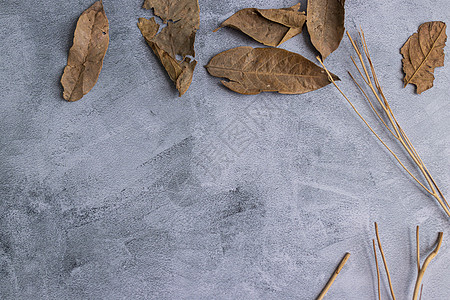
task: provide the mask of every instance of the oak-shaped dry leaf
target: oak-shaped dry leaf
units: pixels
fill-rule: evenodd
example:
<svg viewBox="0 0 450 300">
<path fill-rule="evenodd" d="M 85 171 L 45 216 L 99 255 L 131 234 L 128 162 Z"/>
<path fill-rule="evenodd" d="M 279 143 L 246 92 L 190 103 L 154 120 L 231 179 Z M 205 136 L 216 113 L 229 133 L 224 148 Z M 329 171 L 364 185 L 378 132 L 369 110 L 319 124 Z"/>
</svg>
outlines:
<svg viewBox="0 0 450 300">
<path fill-rule="evenodd" d="M 404 80 L 404 87 L 410 83 L 416 85 L 418 94 L 419 94 L 433 86 L 434 76 L 433 74 L 436 67 L 444 66 L 444 47 L 447 39 L 446 30 L 446 26 L 445 22 L 435 21 L 425 23 L 420 26 L 417 33 L 414 33 L 406 42 L 400 51 L 403 56 L 402 62 L 405 75 Z"/>
<path fill-rule="evenodd" d="M 107 50 L 109 42 L 109 24 L 101 1 L 97 1 L 90 7 L 82 13 L 78 20 L 74 35 L 73 46 L 69 49 L 68 61 L 61 79 L 61 83 L 64 89 L 63 98 L 69 101 L 75 101 L 80 99 L 92 89 L 96 83 L 103 64 L 103 59 Z"/>
<path fill-rule="evenodd" d="M 186 92 L 192 81 L 193 72 L 196 65 L 196 61 L 192 61 L 188 56 L 195 56 L 194 44 L 196 32 L 199 27 L 199 9 L 198 0 L 145 0 L 143 7 L 146 9 L 153 9 L 155 14 L 160 17 L 167 25 L 158 33 L 159 27 L 153 18 L 149 19 L 141 18 L 139 20 L 138 26 L 147 42 L 161 62 L 168 73 L 170 78 L 175 84 L 180 96 Z M 177 54 L 181 57 L 181 61 L 177 60 Z"/>
<path fill-rule="evenodd" d="M 218 54 L 212 58 L 206 67 L 211 76 L 227 78 L 231 81 L 221 81 L 226 87 L 236 92 L 243 94 L 258 94 L 262 92 L 277 92 L 283 94 L 300 94 L 315 90 L 330 84 L 326 71 L 300 55 L 283 49 L 275 48 L 265 48 L 237 47 Z M 334 80 L 340 80 L 337 76 L 332 74 Z"/>
<path fill-rule="evenodd" d="M 246 8 L 238 11 L 220 25 L 221 26 L 213 31 L 216 31 L 223 27 L 229 27 L 237 29 L 259 42 L 265 45 L 276 47 L 301 32 L 306 19 L 304 12 L 300 12 L 300 3 L 288 8 L 274 9 L 266 9 Z"/>
<path fill-rule="evenodd" d="M 138 26 L 147 43 L 161 62 L 171 79 L 175 84 L 180 96 L 184 94 L 188 89 L 192 81 L 193 72 L 196 65 L 196 61 L 192 61 L 187 57 L 181 62 L 169 53 L 163 50 L 154 39 L 159 29 L 159 25 L 156 23 L 154 18 L 149 19 L 139 18 Z"/>
<path fill-rule="evenodd" d="M 307 28 L 313 45 L 319 52 L 323 60 L 335 50 L 337 49 L 343 36 L 345 30 L 344 25 L 345 12 L 344 7 L 345 0 L 308 0 L 307 13 Z"/>
</svg>

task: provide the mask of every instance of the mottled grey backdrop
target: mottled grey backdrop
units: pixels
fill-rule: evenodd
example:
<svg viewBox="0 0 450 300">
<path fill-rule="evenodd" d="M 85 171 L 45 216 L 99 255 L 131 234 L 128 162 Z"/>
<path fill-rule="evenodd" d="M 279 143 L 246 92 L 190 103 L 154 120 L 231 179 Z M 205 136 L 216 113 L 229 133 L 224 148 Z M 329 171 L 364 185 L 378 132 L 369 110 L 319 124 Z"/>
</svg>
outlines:
<svg viewBox="0 0 450 300">
<path fill-rule="evenodd" d="M 398 299 L 411 299 L 416 275 L 414 231 L 417 224 L 421 226 L 423 256 L 431 250 L 439 230 L 444 231 L 444 244 L 425 274 L 423 299 L 448 299 L 450 291 L 450 223 L 434 200 L 421 191 L 373 136 L 332 86 L 303 95 L 281 95 L 272 93 L 250 96 L 236 94 L 221 86 L 203 67 L 213 55 L 235 46 L 260 46 L 235 30 L 225 28 L 213 34 L 219 23 L 241 8 L 256 6 L 262 8 L 286 7 L 295 4 L 294 0 L 272 1 L 200 0 L 201 26 L 195 44 L 199 63 L 190 90 L 180 99 L 162 67 L 144 41 L 136 25 L 137 17 L 151 17 L 151 12 L 141 9 L 142 0 L 124 1 L 104 0 L 105 9 L 110 22 L 110 44 L 98 82 L 88 95 L 76 103 L 64 102 L 59 81 L 66 62 L 77 18 L 93 1 L 0 0 L 0 99 L 1 103 L 0 136 L 0 299 L 315 299 L 345 252 L 351 252 L 352 256 L 328 294 L 326 299 L 376 299 L 376 275 L 372 251 L 373 221 L 379 221 L 382 239 Z M 346 28 L 354 35 L 359 25 L 363 26 L 382 83 L 400 122 L 413 141 L 446 195 L 450 195 L 450 107 L 449 103 L 450 61 L 436 71 L 435 87 L 417 96 L 412 85 L 402 90 L 401 56 L 398 50 L 421 23 L 433 20 L 450 21 L 450 4 L 448 0 L 372 1 L 357 0 L 346 3 Z M 330 70 L 342 78 L 341 86 L 370 120 L 375 120 L 345 71 L 353 70 L 349 56 L 353 51 L 345 38 L 339 49 L 325 60 Z M 316 54 L 305 33 L 286 42 L 282 47 L 314 60 Z M 383 276 L 382 294 L 388 296 L 387 282 Z"/>
</svg>

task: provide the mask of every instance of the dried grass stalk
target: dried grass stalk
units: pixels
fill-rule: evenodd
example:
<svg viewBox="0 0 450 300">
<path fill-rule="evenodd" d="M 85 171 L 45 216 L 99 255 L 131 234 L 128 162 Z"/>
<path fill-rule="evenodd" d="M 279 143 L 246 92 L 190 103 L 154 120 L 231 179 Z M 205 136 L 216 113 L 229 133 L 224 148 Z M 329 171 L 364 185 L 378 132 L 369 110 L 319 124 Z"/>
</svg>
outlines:
<svg viewBox="0 0 450 300">
<path fill-rule="evenodd" d="M 435 248 L 429 255 L 425 260 L 421 268 L 420 264 L 419 243 L 419 226 L 417 226 L 416 233 L 417 256 L 418 272 L 417 278 L 413 295 L 413 300 L 417 300 L 419 296 L 419 291 L 420 293 L 420 299 L 422 292 L 421 283 L 425 272 L 432 259 L 437 255 L 442 243 L 443 237 L 443 232 L 438 232 L 438 237 L 437 244 Z"/>
<path fill-rule="evenodd" d="M 419 180 L 405 165 L 399 157 L 375 131 L 357 109 L 352 102 L 339 87 L 319 57 L 317 58 L 329 76 L 329 79 L 351 106 L 352 108 L 369 129 L 386 148 L 410 176 L 430 195 L 435 198 L 444 210 L 448 217 L 450 217 L 450 207 L 438 186 L 408 137 L 398 122 L 384 94 L 376 74 L 374 66 L 369 53 L 364 34 L 361 28 L 359 34 L 362 44 L 362 51 L 347 31 L 347 35 L 358 57 L 359 65 L 353 57 L 351 57 L 352 61 L 356 68 L 365 85 L 370 91 L 368 94 L 349 71 L 349 74 L 364 96 L 377 118 L 389 132 L 389 135 L 403 147 L 409 157 L 414 163 L 423 175 L 423 179 Z"/>
<path fill-rule="evenodd" d="M 376 265 L 377 277 L 377 281 L 378 295 L 378 299 L 381 300 L 380 280 L 380 274 L 378 262 L 376 251 L 376 248 L 375 241 L 376 240 L 372 239 L 373 245 L 374 256 Z"/>
<path fill-rule="evenodd" d="M 381 245 L 381 243 L 378 230 L 378 225 L 375 221 L 375 229 L 376 237 L 378 245 L 379 251 L 380 251 L 383 262 L 385 268 L 390 290 L 392 297 L 393 300 L 397 299 L 396 298 L 394 292 L 390 274 L 389 272 L 387 263 L 383 249 Z M 377 262 L 377 271 L 377 272 L 379 276 L 378 264 Z M 378 291 L 379 293 L 379 298 L 380 296 L 380 286 Z M 376 261 L 377 261 L 376 254 L 377 253 L 375 253 L 375 257 Z M 374 248 L 374 253 L 375 251 L 375 249 Z M 378 281 L 379 283 L 379 278 Z"/>
<path fill-rule="evenodd" d="M 432 259 L 437 255 L 442 243 L 443 237 L 443 232 L 438 232 L 438 239 L 437 244 L 435 248 L 425 260 L 422 266 L 420 264 L 419 239 L 419 226 L 417 226 L 416 231 L 417 262 L 418 271 L 417 278 L 413 295 L 413 300 L 421 299 L 423 286 L 422 281 L 425 272 Z M 390 275 L 388 269 L 383 249 L 382 249 L 379 235 L 378 230 L 378 226 L 375 221 L 375 230 L 376 236 L 378 243 L 378 247 L 381 254 L 382 258 L 385 268 L 390 290 L 392 297 L 392 299 L 396 300 L 394 293 Z M 375 258 L 377 274 L 378 286 L 378 299 L 381 300 L 380 289 L 380 274 L 377 256 L 376 251 L 375 240 L 371 240 L 373 241 L 373 249 Z"/>
<path fill-rule="evenodd" d="M 340 272 L 349 258 L 350 257 L 350 253 L 346 253 L 335 271 L 318 297 L 317 296 L 316 300 L 322 300 L 330 288 L 337 276 Z"/>
</svg>

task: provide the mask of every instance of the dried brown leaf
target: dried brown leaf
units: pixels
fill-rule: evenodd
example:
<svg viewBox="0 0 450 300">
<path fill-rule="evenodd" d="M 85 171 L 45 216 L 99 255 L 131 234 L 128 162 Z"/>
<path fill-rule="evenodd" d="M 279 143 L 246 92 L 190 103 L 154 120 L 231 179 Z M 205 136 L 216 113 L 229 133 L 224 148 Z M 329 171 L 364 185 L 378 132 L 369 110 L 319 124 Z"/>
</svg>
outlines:
<svg viewBox="0 0 450 300">
<path fill-rule="evenodd" d="M 193 72 L 196 65 L 196 61 L 192 61 L 187 57 L 181 62 L 177 60 L 169 53 L 163 50 L 154 39 L 159 29 L 159 25 L 156 23 L 154 18 L 149 19 L 139 18 L 138 26 L 147 42 L 166 70 L 170 78 L 175 84 L 180 96 L 186 92 L 192 81 Z"/>
<path fill-rule="evenodd" d="M 318 50 L 322 57 L 323 60 L 334 51 L 337 49 L 343 36 L 345 30 L 344 23 L 345 12 L 344 7 L 345 0 L 308 0 L 307 13 L 307 28 L 313 45 Z"/>
<path fill-rule="evenodd" d="M 153 18 L 149 20 L 140 17 L 138 26 L 149 45 L 160 60 L 179 91 L 180 96 L 184 94 L 190 86 L 196 62 L 186 56 L 195 56 L 194 44 L 196 32 L 199 27 L 199 9 L 198 0 L 180 0 L 176 1 L 164 0 L 145 0 L 143 7 L 147 9 L 154 9 L 154 13 L 161 18 L 167 25 L 157 34 L 159 27 Z M 176 59 L 177 55 L 182 56 L 182 62 Z"/>
<path fill-rule="evenodd" d="M 444 22 L 436 21 L 434 22 L 428 22 L 423 24 L 419 27 L 418 32 L 409 37 L 409 38 L 400 51 L 403 56 L 402 62 L 405 75 L 404 80 L 404 86 L 410 83 L 416 85 L 418 94 L 419 94 L 433 86 L 434 76 L 433 74 L 436 67 L 444 66 L 444 47 L 447 39 L 446 30 L 446 25 Z"/>
<path fill-rule="evenodd" d="M 179 21 L 176 23 L 169 22 L 167 26 L 163 28 L 159 34 L 153 39 L 159 46 L 162 49 L 168 53 L 175 58 L 177 54 L 183 57 L 183 58 L 188 55 L 195 56 L 194 44 L 195 40 L 196 31 L 192 27 L 186 26 L 183 22 Z"/>
<path fill-rule="evenodd" d="M 279 9 L 266 9 L 246 8 L 239 11 L 223 22 L 215 31 L 216 31 L 225 26 L 237 29 L 261 43 L 265 45 L 276 47 L 301 32 L 306 19 L 304 12 L 299 12 L 300 6 L 300 2 L 292 7 Z"/>
<path fill-rule="evenodd" d="M 289 27 L 299 27 L 303 26 L 303 25 L 306 20 L 305 12 L 300 12 L 300 2 L 291 7 L 278 9 L 257 9 L 258 12 L 265 18 L 272 21 L 279 23 Z"/>
<path fill-rule="evenodd" d="M 145 0 L 142 8 L 149 9 L 153 9 L 155 15 L 161 17 L 165 24 L 169 21 L 176 22 L 182 20 L 184 24 L 188 24 L 198 30 L 200 21 L 199 16 L 199 7 L 198 0 Z"/>
<path fill-rule="evenodd" d="M 73 46 L 69 49 L 68 61 L 61 79 L 61 83 L 64 89 L 63 98 L 69 101 L 75 101 L 80 99 L 92 89 L 97 81 L 99 75 L 103 64 L 103 59 L 107 50 L 109 42 L 109 24 L 101 1 L 97 1 L 90 7 L 82 13 L 78 20 L 74 35 Z"/>
<path fill-rule="evenodd" d="M 225 86 L 234 91 L 243 94 L 257 94 L 261 92 L 278 92 L 284 94 L 300 94 L 315 90 L 328 85 L 330 82 L 325 71 L 301 55 L 278 48 L 264 48 L 238 47 L 220 53 L 212 58 L 206 67 L 211 76 L 227 78 L 231 81 L 221 81 Z M 338 76 L 331 74 L 335 80 L 339 80 Z"/>
</svg>

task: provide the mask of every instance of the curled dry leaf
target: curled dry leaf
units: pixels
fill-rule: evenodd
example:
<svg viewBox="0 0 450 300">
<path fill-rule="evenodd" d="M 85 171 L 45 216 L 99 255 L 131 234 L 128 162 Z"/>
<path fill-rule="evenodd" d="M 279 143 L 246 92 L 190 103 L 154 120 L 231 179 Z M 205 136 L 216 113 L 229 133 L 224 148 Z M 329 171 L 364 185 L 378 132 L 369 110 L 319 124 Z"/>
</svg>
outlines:
<svg viewBox="0 0 450 300">
<path fill-rule="evenodd" d="M 176 1 L 164 0 L 145 0 L 143 7 L 147 9 L 154 9 L 154 13 L 162 19 L 167 25 L 158 34 L 159 26 L 153 18 L 149 19 L 141 18 L 139 20 L 138 26 L 147 42 L 161 62 L 172 80 L 175 84 L 180 96 L 184 94 L 188 89 L 192 81 L 193 72 L 196 65 L 196 61 L 192 61 L 188 56 L 195 56 L 194 44 L 196 32 L 199 27 L 199 9 L 198 0 L 180 0 Z M 182 60 L 177 60 L 177 55 L 181 56 Z"/>
<path fill-rule="evenodd" d="M 404 80 L 404 86 L 410 83 L 416 85 L 418 94 L 419 94 L 433 86 L 434 76 L 433 74 L 436 67 L 444 66 L 444 47 L 447 39 L 446 30 L 446 24 L 437 20 L 436 22 L 428 22 L 423 24 L 419 27 L 418 32 L 409 37 L 409 38 L 400 51 L 403 56 L 402 62 L 405 75 Z"/>
<path fill-rule="evenodd" d="M 307 15 L 307 28 L 313 45 L 318 50 L 322 57 L 323 60 L 334 51 L 337 49 L 343 36 L 345 30 L 344 23 L 345 12 L 344 7 L 345 0 L 308 0 Z"/>
<path fill-rule="evenodd" d="M 264 48 L 238 47 L 220 53 L 212 58 L 206 67 L 211 76 L 228 78 L 231 81 L 221 81 L 225 86 L 234 91 L 243 94 L 257 94 L 261 92 L 278 92 L 284 94 L 300 94 L 315 90 L 325 86 L 330 83 L 328 76 L 324 70 L 302 56 L 298 54 L 277 48 Z M 338 76 L 331 74 L 335 80 L 339 80 Z"/>
<path fill-rule="evenodd" d="M 246 8 L 239 11 L 223 22 L 214 32 L 225 26 L 237 29 L 261 43 L 265 45 L 276 47 L 301 32 L 306 19 L 304 12 L 300 12 L 300 3 L 288 8 L 274 9 L 266 9 Z"/>
<path fill-rule="evenodd" d="M 68 57 L 68 61 L 61 79 L 61 83 L 64 89 L 63 98 L 69 101 L 75 101 L 80 99 L 93 88 L 101 71 L 104 57 L 108 47 L 109 41 L 109 24 L 101 1 L 97 1 L 85 11 L 81 15 L 78 20 L 74 35 L 73 45 L 70 49 Z"/>
</svg>

